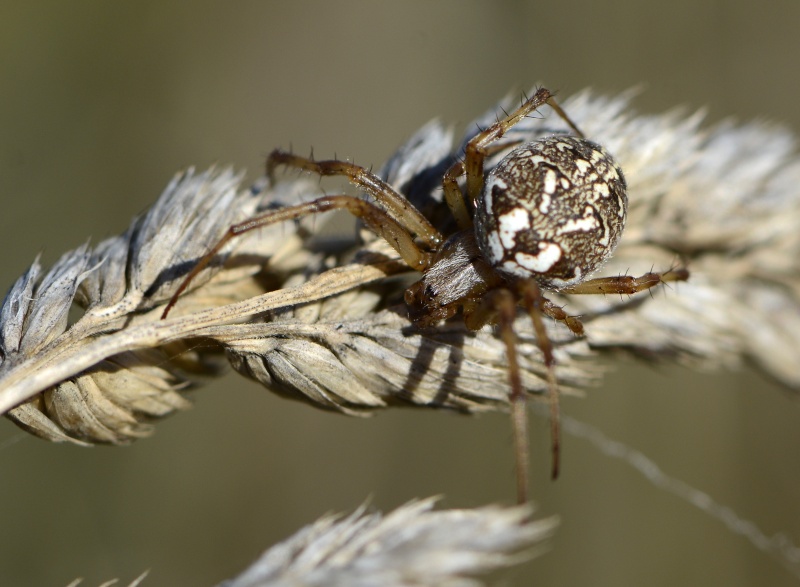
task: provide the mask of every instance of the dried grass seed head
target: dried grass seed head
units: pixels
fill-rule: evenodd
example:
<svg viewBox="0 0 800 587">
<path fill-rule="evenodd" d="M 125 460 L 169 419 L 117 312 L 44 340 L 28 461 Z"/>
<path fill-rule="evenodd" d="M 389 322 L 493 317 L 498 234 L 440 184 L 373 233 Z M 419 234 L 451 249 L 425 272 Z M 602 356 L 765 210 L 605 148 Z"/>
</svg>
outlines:
<svg viewBox="0 0 800 587">
<path fill-rule="evenodd" d="M 37 261 L 9 292 L 0 309 L 0 403 L 3 413 L 18 404 L 11 417 L 24 417 L 51 441 L 108 442 L 106 435 L 81 440 L 63 420 L 64 414 L 40 395 L 61 382 L 102 371 L 108 358 L 139 349 L 159 349 L 178 340 L 190 345 L 199 336 L 220 342 L 232 363 L 246 362 L 250 376 L 316 405 L 321 389 L 333 409 L 361 413 L 381 406 L 407 404 L 472 411 L 504 406 L 504 346 L 489 328 L 473 334 L 457 321 L 408 337 L 411 323 L 389 295 L 369 304 L 344 304 L 364 311 L 359 315 L 328 311 L 344 286 L 356 297 L 375 295 L 375 289 L 358 286 L 384 280 L 385 274 L 366 265 L 348 265 L 333 274 L 313 262 L 304 228 L 287 223 L 233 244 L 230 263 L 210 266 L 184 298 L 175 319 L 163 326 L 154 312 L 139 313 L 116 302 L 144 295 L 138 289 L 147 279 L 128 280 L 128 259 L 143 257 L 132 250 L 141 245 L 126 234 L 92 248 L 89 261 L 80 249 L 67 254 L 70 275 L 81 278 L 79 287 L 54 288 L 58 296 L 41 295 L 66 265 L 60 263 L 44 273 Z M 599 380 L 603 368 L 596 355 L 605 348 L 626 349 L 649 360 L 678 361 L 706 369 L 738 367 L 748 358 L 789 387 L 800 388 L 800 231 L 800 163 L 791 131 L 759 123 L 701 128 L 702 115 L 677 110 L 659 115 L 635 115 L 628 95 L 607 98 L 586 91 L 563 102 L 585 133 L 609 149 L 625 170 L 630 198 L 625 234 L 604 272 L 646 272 L 653 266 L 671 266 L 679 252 L 691 261 L 692 281 L 634 305 L 616 296 L 570 296 L 569 309 L 592 320 L 588 339 L 575 339 L 564 325 L 547 322 L 562 389 L 585 387 Z M 445 211 L 439 179 L 476 132 L 470 129 L 453 152 L 450 132 L 437 122 L 426 124 L 388 161 L 379 174 L 433 219 Z M 263 209 L 318 195 L 318 184 L 295 178 L 258 190 L 239 189 L 228 169 L 180 175 L 162 197 L 176 191 L 184 195 L 167 206 L 194 215 L 200 202 L 219 202 L 229 186 L 236 191 L 236 200 L 206 211 L 222 229 L 246 213 L 251 198 Z M 153 420 L 160 394 L 183 395 L 182 386 L 174 387 L 174 353 L 145 359 L 167 371 L 147 371 L 164 384 L 140 386 L 122 370 L 109 373 L 100 390 L 119 389 L 119 378 L 126 377 L 125 403 L 154 407 L 130 412 L 139 423 Z M 150 233 L 153 252 L 166 259 L 163 268 L 195 259 L 211 246 L 213 235 L 203 231 L 178 246 L 164 223 Z M 544 390 L 542 360 L 529 319 L 520 316 L 515 323 L 524 387 L 534 393 Z M 518 146 L 567 129 L 555 117 L 523 119 L 503 139 Z M 343 381 L 320 381 L 292 344 L 303 339 L 342 367 Z M 271 294 L 240 265 L 255 258 L 270 259 L 264 273 L 273 287 L 302 274 L 302 282 Z M 60 318 L 74 300 L 92 311 L 70 326 Z M 469 127 L 489 127 L 513 101 L 506 99 Z M 301 302 L 316 312 L 287 310 L 272 318 L 253 320 L 257 313 Z M 176 282 L 160 282 L 166 273 L 149 269 L 162 302 Z M 219 356 L 206 346 L 194 349 L 198 358 Z M 236 301 L 255 293 L 268 296 L 242 305 Z M 489 155 L 486 168 L 492 168 L 506 153 Z"/>
</svg>

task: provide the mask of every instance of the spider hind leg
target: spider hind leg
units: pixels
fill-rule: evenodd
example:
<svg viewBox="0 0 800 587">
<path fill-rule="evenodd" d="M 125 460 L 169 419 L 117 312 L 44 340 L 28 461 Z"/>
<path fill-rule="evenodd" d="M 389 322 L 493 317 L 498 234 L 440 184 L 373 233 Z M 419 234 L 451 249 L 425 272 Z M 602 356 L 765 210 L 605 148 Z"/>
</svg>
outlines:
<svg viewBox="0 0 800 587">
<path fill-rule="evenodd" d="M 547 386 L 550 415 L 552 461 L 551 478 L 556 479 L 559 473 L 560 463 L 560 408 L 558 387 L 555 372 L 555 358 L 553 352 L 553 345 L 544 326 L 543 315 L 547 315 L 566 324 L 576 334 L 583 334 L 583 326 L 577 318 L 570 316 L 560 308 L 545 298 L 535 280 L 531 278 L 520 281 L 517 286 L 521 297 L 522 304 L 528 313 L 533 324 L 538 346 L 542 354 L 547 376 Z"/>
<path fill-rule="evenodd" d="M 561 293 L 576 295 L 581 294 L 612 294 L 629 295 L 650 289 L 660 284 L 676 281 L 686 281 L 689 277 L 689 271 L 681 267 L 670 269 L 664 272 L 648 272 L 639 277 L 627 275 L 622 275 L 589 279 L 568 288 L 560 289 Z"/>
<path fill-rule="evenodd" d="M 509 399 L 512 422 L 517 483 L 517 498 L 519 503 L 526 503 L 529 498 L 529 440 L 527 406 L 527 393 L 523 386 L 518 351 L 518 342 L 514 327 L 518 304 L 523 305 L 532 321 L 538 344 L 546 370 L 548 399 L 550 412 L 552 459 L 551 476 L 554 480 L 558 476 L 560 464 L 560 410 L 553 347 L 543 322 L 543 316 L 551 317 L 568 325 L 573 332 L 579 330 L 582 334 L 582 326 L 577 318 L 568 315 L 560 308 L 545 298 L 533 279 L 519 281 L 514 292 L 506 286 L 492 289 L 478 299 L 466 301 L 463 306 L 465 322 L 470 329 L 476 330 L 488 323 L 497 324 L 500 337 L 506 348 L 510 388 Z"/>
</svg>

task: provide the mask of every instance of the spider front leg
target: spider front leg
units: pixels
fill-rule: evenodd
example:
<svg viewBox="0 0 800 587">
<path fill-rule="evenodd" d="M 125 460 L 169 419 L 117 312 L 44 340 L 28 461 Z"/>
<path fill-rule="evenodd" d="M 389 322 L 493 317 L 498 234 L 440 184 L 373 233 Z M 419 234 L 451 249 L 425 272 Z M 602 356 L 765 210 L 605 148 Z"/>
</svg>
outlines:
<svg viewBox="0 0 800 587">
<path fill-rule="evenodd" d="M 267 225 L 300 218 L 311 214 L 340 209 L 345 209 L 355 216 L 361 219 L 375 232 L 397 251 L 410 268 L 422 271 L 430 264 L 431 254 L 420 249 L 416 244 L 408 228 L 390 216 L 382 209 L 371 203 L 356 197 L 345 195 L 333 195 L 322 197 L 312 201 L 268 212 L 230 227 L 223 237 L 201 258 L 185 278 L 168 303 L 160 318 L 165 319 L 180 296 L 188 287 L 193 280 L 214 258 L 227 243 L 242 234 Z"/>
<path fill-rule="evenodd" d="M 430 249 L 439 245 L 444 239 L 437 229 L 401 194 L 397 192 L 389 185 L 370 171 L 352 163 L 336 160 L 315 161 L 312 159 L 299 156 L 276 149 L 269 155 L 266 165 L 267 175 L 273 177 L 276 166 L 285 165 L 316 173 L 321 176 L 344 176 L 353 184 L 369 194 L 386 210 L 387 214 L 417 237 Z"/>
</svg>

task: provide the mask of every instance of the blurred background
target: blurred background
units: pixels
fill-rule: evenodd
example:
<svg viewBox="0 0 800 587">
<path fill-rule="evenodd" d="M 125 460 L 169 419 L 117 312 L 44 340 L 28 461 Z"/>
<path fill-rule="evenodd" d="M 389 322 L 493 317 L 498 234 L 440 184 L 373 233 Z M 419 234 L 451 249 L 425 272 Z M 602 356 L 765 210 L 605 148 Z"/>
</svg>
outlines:
<svg viewBox="0 0 800 587">
<path fill-rule="evenodd" d="M 8 288 L 41 250 L 47 266 L 66 250 L 122 231 L 132 217 L 152 203 L 175 171 L 190 165 L 232 164 L 258 176 L 266 154 L 277 145 L 379 165 L 419 126 L 436 116 L 459 129 L 507 93 L 541 82 L 565 96 L 589 86 L 607 94 L 641 86 L 636 109 L 655 114 L 679 105 L 708 108 L 710 122 L 729 117 L 778 121 L 800 131 L 799 3 L 779 0 L 760 10 L 747 1 L 677 0 L 670 2 L 409 1 L 400 3 L 336 2 L 4 2 L 0 6 L 0 287 Z M 159 423 L 155 436 L 128 447 L 87 449 L 49 444 L 22 433 L 8 421 L 0 420 L 0 582 L 4 585 L 65 585 L 78 576 L 89 586 L 117 576 L 125 583 L 150 568 L 147 585 L 210 585 L 236 574 L 265 548 L 329 511 L 350 511 L 367 499 L 384 511 L 415 497 L 442 494 L 445 507 L 470 507 L 514 498 L 510 424 L 504 413 L 473 418 L 422 411 L 394 410 L 363 421 L 334 415 L 280 399 L 255 384 L 231 375 L 194 393 L 195 408 Z M 653 369 L 623 360 L 599 389 L 563 401 L 562 411 L 647 454 L 665 470 L 759 525 L 769 535 L 783 530 L 800 542 L 800 425 L 797 397 L 753 372 L 700 374 L 673 367 Z M 534 493 L 541 516 L 557 514 L 562 522 L 547 555 L 495 577 L 497 585 L 791 585 L 796 581 L 780 564 L 700 510 L 649 483 L 628 464 L 607 457 L 582 439 L 566 436 L 561 480 L 549 482 L 547 423 L 534 420 Z"/>
</svg>

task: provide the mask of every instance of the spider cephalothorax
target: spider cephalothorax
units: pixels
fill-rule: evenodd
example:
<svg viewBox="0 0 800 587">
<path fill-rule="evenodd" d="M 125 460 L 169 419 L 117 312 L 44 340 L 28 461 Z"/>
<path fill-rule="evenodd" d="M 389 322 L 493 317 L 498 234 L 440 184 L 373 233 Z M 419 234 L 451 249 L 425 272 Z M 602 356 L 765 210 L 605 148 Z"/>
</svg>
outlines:
<svg viewBox="0 0 800 587">
<path fill-rule="evenodd" d="M 542 290 L 570 294 L 608 293 L 633 294 L 666 281 L 687 279 L 689 273 L 684 269 L 642 275 L 589 278 L 614 251 L 623 231 L 627 207 L 626 183 L 620 167 L 603 147 L 588 140 L 543 87 L 517 109 L 467 142 L 463 159 L 454 163 L 442 178 L 443 194 L 458 227 L 454 234 L 444 235 L 406 198 L 368 170 L 342 160 L 317 161 L 276 150 L 267 159 L 267 171 L 271 176 L 278 165 L 287 165 L 323 175 L 342 175 L 374 198 L 374 202 L 347 195 L 331 195 L 266 213 L 233 226 L 190 272 L 164 310 L 164 317 L 192 280 L 233 237 L 262 226 L 334 209 L 345 209 L 361 219 L 392 246 L 410 269 L 421 272 L 421 278 L 404 293 L 411 320 L 421 327 L 430 327 L 461 312 L 467 327 L 476 330 L 488 324 L 497 324 L 507 353 L 517 473 L 518 501 L 526 501 L 528 472 L 526 393 L 522 386 L 513 323 L 520 306 L 530 315 L 547 372 L 553 452 L 552 476 L 557 476 L 559 459 L 558 395 L 552 346 L 543 323 L 543 315 L 563 323 L 576 335 L 583 335 L 583 324 L 542 295 Z M 517 142 L 498 142 L 506 132 L 536 108 L 548 104 L 570 127 L 574 135 L 557 134 L 521 145 Z M 485 157 L 514 147 L 487 175 L 484 168 Z M 463 192 L 458 180 L 466 176 Z"/>
</svg>

